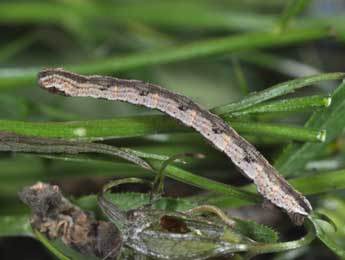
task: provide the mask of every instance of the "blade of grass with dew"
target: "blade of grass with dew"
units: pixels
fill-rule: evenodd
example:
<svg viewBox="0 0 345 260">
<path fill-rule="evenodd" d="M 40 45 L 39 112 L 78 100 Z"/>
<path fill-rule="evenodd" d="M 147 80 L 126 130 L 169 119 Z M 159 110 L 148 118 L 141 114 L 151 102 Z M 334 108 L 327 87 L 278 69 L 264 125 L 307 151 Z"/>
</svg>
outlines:
<svg viewBox="0 0 345 260">
<path fill-rule="evenodd" d="M 0 131 L 4 131 L 19 134 L 41 137 L 87 140 L 103 140 L 115 138 L 134 137 L 162 133 L 181 133 L 190 132 L 193 130 L 183 126 L 167 116 L 155 115 L 124 117 L 115 119 L 105 120 L 94 120 L 63 122 L 51 122 L 47 123 L 0 120 Z M 316 128 L 310 128 L 270 123 L 244 122 L 231 122 L 231 126 L 242 134 L 249 133 L 247 134 L 262 136 L 270 136 L 278 138 L 303 141 L 322 142 L 325 137 L 324 131 Z"/>
<path fill-rule="evenodd" d="M 328 73 L 315 75 L 292 80 L 278 84 L 259 92 L 253 93 L 244 98 L 239 101 L 235 102 L 229 104 L 214 108 L 211 111 L 219 115 L 221 115 L 241 110 L 252 106 L 257 104 L 268 100 L 274 98 L 293 92 L 298 89 L 308 86 L 321 81 L 334 80 L 339 80 L 345 78 L 345 73 L 339 73 Z"/>
<path fill-rule="evenodd" d="M 113 74 L 117 72 L 130 70 L 152 65 L 163 64 L 194 59 L 201 58 L 240 51 L 267 47 L 282 46 L 298 42 L 304 42 L 328 37 L 329 33 L 328 28 L 309 29 L 304 29 L 292 30 L 283 34 L 271 33 L 251 33 L 214 39 L 201 41 L 184 45 L 179 47 L 174 47 L 164 50 L 159 50 L 147 52 L 136 53 L 120 57 L 118 56 L 90 62 L 84 62 L 83 64 L 69 65 L 66 64 L 64 67 L 72 71 L 86 74 L 109 73 Z M 0 89 L 31 85 L 35 84 L 36 75 L 42 66 L 38 68 L 20 69 L 0 69 Z M 320 76 L 319 80 L 327 80 L 327 73 L 324 77 Z M 337 79 L 336 74 L 328 79 Z M 227 110 L 224 112 L 231 112 Z"/>
<path fill-rule="evenodd" d="M 345 113 L 345 82 L 342 82 L 338 88 L 332 93 L 332 105 L 326 109 L 314 113 L 305 125 L 307 127 L 311 127 L 322 128 L 326 130 L 327 134 L 325 142 L 316 144 L 317 143 L 307 143 L 300 145 L 296 144 L 292 144 L 287 147 L 278 158 L 275 163 L 275 166 L 286 176 L 291 175 L 303 170 L 307 162 L 317 158 L 331 141 L 333 141 L 341 132 L 344 128 L 345 124 L 345 117 L 343 116 Z"/>
</svg>

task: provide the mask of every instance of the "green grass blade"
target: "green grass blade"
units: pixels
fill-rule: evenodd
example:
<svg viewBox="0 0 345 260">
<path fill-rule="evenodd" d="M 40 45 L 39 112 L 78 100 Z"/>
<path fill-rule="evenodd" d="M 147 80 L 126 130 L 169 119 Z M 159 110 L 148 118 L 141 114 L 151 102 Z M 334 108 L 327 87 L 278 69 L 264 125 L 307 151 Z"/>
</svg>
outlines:
<svg viewBox="0 0 345 260">
<path fill-rule="evenodd" d="M 103 140 L 115 138 L 135 137 L 161 133 L 174 133 L 191 132 L 193 129 L 185 127 L 168 117 L 159 115 L 142 116 L 123 117 L 115 119 L 105 120 L 92 120 L 64 122 L 51 122 L 47 123 L 37 122 L 26 122 L 20 121 L 0 120 L 0 131 L 10 132 L 12 133 L 42 137 L 89 140 Z M 229 124 L 241 133 L 247 133 L 252 135 L 265 136 L 270 136 L 278 138 L 294 140 L 319 142 L 324 140 L 325 136 L 325 131 L 311 128 L 304 128 L 295 126 L 291 126 L 279 124 L 250 122 L 233 122 Z"/>
<path fill-rule="evenodd" d="M 116 158 L 120 158 L 124 160 L 140 166 L 146 169 L 151 169 L 150 165 L 148 165 L 146 161 L 135 155 L 129 152 L 113 146 L 98 143 L 82 142 L 61 140 L 57 139 L 41 138 L 37 137 L 20 135 L 4 132 L 0 132 L 0 151 L 24 152 L 25 153 L 67 154 L 90 153 L 106 154 Z"/>
<path fill-rule="evenodd" d="M 316 234 L 315 230 L 312 226 L 308 221 L 305 225 L 307 229 L 307 234 L 303 237 L 299 239 L 291 241 L 285 242 L 281 242 L 269 244 L 260 244 L 254 245 L 249 249 L 249 253 L 246 255 L 248 260 L 249 259 L 259 254 L 276 252 L 282 252 L 307 246 L 308 245 L 315 239 Z"/>
<path fill-rule="evenodd" d="M 82 4 L 71 2 L 60 3 L 36 2 L 25 3 L 3 3 L 0 7 L 0 21 L 8 23 L 23 22 L 34 24 L 64 24 L 69 22 L 67 18 L 73 15 L 78 21 L 105 19 L 108 23 L 125 24 L 129 21 L 133 23 L 145 24 L 154 26 L 158 25 L 170 28 L 183 26 L 189 28 L 201 28 L 208 29 L 217 28 L 243 30 L 262 28 L 270 28 L 274 23 L 272 16 L 251 12 L 224 12 L 224 9 L 208 3 L 200 1 L 194 2 L 190 1 L 186 2 L 155 1 L 141 2 L 134 4 L 123 2 L 105 3 L 107 2 L 99 3 L 86 2 Z"/>
<path fill-rule="evenodd" d="M 269 136 L 277 138 L 281 138 L 282 140 L 286 139 L 302 141 L 319 142 L 323 142 L 326 136 L 326 132 L 322 130 L 318 130 L 310 128 L 306 128 L 295 126 L 286 125 L 280 124 L 264 123 L 256 122 L 232 122 L 231 124 L 235 129 L 241 133 L 245 133 L 260 136 Z"/>
<path fill-rule="evenodd" d="M 316 159 L 325 150 L 326 146 L 338 136 L 344 128 L 345 122 L 345 82 L 342 82 L 340 86 L 332 93 L 332 103 L 330 107 L 321 111 L 315 112 L 308 121 L 305 126 L 325 129 L 327 132 L 327 136 L 325 142 L 316 144 L 317 143 L 306 143 L 302 145 L 289 145 L 276 161 L 275 166 L 285 175 L 290 175 L 303 170 L 306 163 L 311 160 Z"/>
<path fill-rule="evenodd" d="M 306 195 L 310 195 L 322 193 L 332 192 L 336 190 L 345 189 L 345 170 L 340 170 L 338 171 L 327 172 L 320 174 L 315 174 L 311 176 L 299 178 L 289 179 L 289 183 L 294 187 L 301 192 Z M 213 204 L 220 207 L 233 207 L 242 206 L 246 204 L 245 202 L 236 200 L 232 197 L 225 195 L 218 195 L 213 197 L 205 198 L 204 202 L 207 203 Z M 245 189 L 251 191 L 255 191 L 256 187 L 252 184 L 245 187 Z M 202 196 L 198 199 L 202 200 Z"/>
<path fill-rule="evenodd" d="M 277 101 L 267 102 L 261 103 L 250 107 L 246 109 L 234 112 L 228 115 L 230 117 L 234 116 L 239 117 L 251 114 L 272 113 L 287 112 L 291 113 L 292 112 L 301 112 L 308 111 L 314 109 L 323 108 L 328 107 L 331 103 L 331 97 L 326 97 L 318 95 L 313 95 L 315 96 L 310 96 L 298 98 L 285 99 Z"/>
<path fill-rule="evenodd" d="M 148 52 L 136 53 L 121 57 L 117 56 L 90 62 L 84 62 L 83 64 L 69 65 L 66 64 L 64 67 L 75 72 L 90 74 L 100 73 L 103 74 L 111 74 L 122 71 L 126 71 L 148 66 L 156 65 L 207 57 L 227 53 L 227 54 L 245 50 L 269 47 L 282 46 L 298 42 L 304 42 L 328 37 L 330 31 L 326 28 L 317 28 L 315 29 L 304 29 L 292 30 L 283 34 L 271 33 L 251 33 L 214 39 L 196 42 L 177 47 L 173 47 L 168 49 Z M 34 86 L 37 72 L 43 67 L 39 65 L 39 68 L 21 69 L 12 69 L 14 70 L 4 69 L 0 69 L 0 89 L 8 88 L 17 86 L 26 86 L 31 83 Z M 327 80 L 327 76 L 322 77 L 318 80 Z M 334 76 L 328 79 L 338 78 Z"/>
<path fill-rule="evenodd" d="M 337 80 L 345 78 L 345 73 L 326 73 L 312 76 L 305 77 L 281 83 L 278 84 L 259 92 L 251 94 L 237 102 L 230 103 L 230 104 L 219 107 L 212 109 L 212 111 L 220 115 L 237 111 L 247 108 L 270 99 L 278 97 L 285 94 L 293 92 L 298 89 L 308 86 L 321 81 L 333 80 Z"/>
<path fill-rule="evenodd" d="M 238 200 L 243 200 L 248 202 L 246 203 L 254 203 L 262 201 L 261 197 L 254 192 L 250 191 L 245 191 L 239 188 L 219 182 L 203 177 L 197 175 L 185 170 L 175 166 L 170 165 L 166 167 L 164 172 L 166 176 L 181 182 L 206 190 L 224 194 L 233 197 Z M 160 169 L 163 162 L 165 161 L 154 159 L 147 159 L 157 157 L 157 155 L 148 156 L 148 153 L 145 154 L 146 159 L 149 163 L 155 170 L 157 173 Z M 152 173 L 152 171 L 144 171 L 140 177 L 150 176 L 146 173 Z M 87 158 L 83 159 L 83 157 L 78 156 L 80 162 L 87 161 Z M 59 156 L 49 156 L 50 159 L 59 159 Z M 74 159 L 69 155 L 67 155 L 62 158 L 65 160 L 69 158 Z M 114 176 L 115 169 L 112 173 L 113 177 Z M 57 173 L 57 177 L 59 177 L 59 173 Z M 82 177 L 85 174 L 81 174 Z M 60 174 L 61 179 L 62 174 Z"/>
<path fill-rule="evenodd" d="M 261 202 L 261 197 L 255 193 L 250 191 L 245 191 L 230 185 L 225 184 L 202 177 L 175 166 L 169 165 L 164 171 L 167 176 L 174 179 L 206 190 L 226 194 L 240 200 L 244 200 L 250 203 Z M 65 177 L 69 178 L 78 176 L 87 176 L 86 170 L 81 168 L 83 162 L 86 168 L 90 167 L 88 163 L 90 159 L 87 157 L 78 155 L 78 156 L 65 155 L 61 157 L 59 156 L 49 155 L 49 159 L 59 159 L 71 161 L 76 160 L 79 162 L 77 168 L 81 175 L 77 174 L 70 175 L 67 171 L 63 172 L 59 170 L 55 173 L 51 168 L 50 170 L 54 176 L 50 175 L 46 177 L 45 170 L 41 177 L 36 175 L 34 179 L 40 178 L 40 180 L 46 181 L 53 178 L 61 180 Z M 155 155 L 149 156 L 147 152 L 145 154 L 146 159 L 155 170 L 157 173 L 161 167 L 163 160 L 157 160 Z M 114 176 L 117 172 L 121 173 L 125 172 L 128 177 L 132 171 L 127 163 L 124 168 L 113 168 L 109 173 L 110 176 Z M 152 174 L 152 171 L 148 171 L 142 168 L 134 167 L 134 170 L 139 170 L 140 177 L 150 176 L 148 173 Z M 92 176 L 106 176 L 105 172 L 101 169 L 101 174 L 97 174 L 93 169 L 91 175 Z M 2 178 L 1 184 L 7 185 Z M 9 182 L 13 182 L 13 175 L 9 181 Z M 113 166 L 120 166 L 122 165 L 117 163 Z M 22 170 L 18 173 L 21 174 Z M 0 188 L 4 191 L 3 187 Z M 115 163 L 112 160 L 111 163 Z"/>
<path fill-rule="evenodd" d="M 254 193 L 244 191 L 238 188 L 215 181 L 202 177 L 196 175 L 184 170 L 174 166 L 170 165 L 165 169 L 165 174 L 169 177 L 174 179 L 206 190 L 229 195 L 234 198 L 247 201 L 252 203 L 255 202 L 261 202 L 262 200 L 260 196 Z M 150 163 L 156 170 L 160 169 L 162 162 L 160 161 L 150 161 Z"/>
<path fill-rule="evenodd" d="M 337 255 L 342 259 L 344 259 L 345 257 L 345 249 L 342 248 L 337 244 L 332 236 L 332 233 L 328 232 L 326 232 L 323 228 L 322 222 L 325 222 L 323 221 L 318 219 L 317 217 L 311 216 L 310 219 L 313 224 L 316 231 L 316 234 L 319 239 L 330 249 Z"/>
<path fill-rule="evenodd" d="M 312 175 L 312 176 L 297 178 L 291 180 L 292 185 L 297 189 L 307 195 L 312 194 L 318 194 L 326 192 L 331 192 L 335 190 L 345 189 L 345 170 L 340 170 L 338 171 L 334 171 Z"/>
</svg>

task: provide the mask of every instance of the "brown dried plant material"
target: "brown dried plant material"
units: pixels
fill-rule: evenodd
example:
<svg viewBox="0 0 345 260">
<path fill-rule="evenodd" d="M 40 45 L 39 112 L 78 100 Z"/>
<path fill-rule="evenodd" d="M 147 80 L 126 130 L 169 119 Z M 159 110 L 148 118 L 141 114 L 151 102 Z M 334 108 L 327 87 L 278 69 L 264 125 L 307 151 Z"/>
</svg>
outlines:
<svg viewBox="0 0 345 260">
<path fill-rule="evenodd" d="M 103 258 L 115 259 L 120 252 L 122 244 L 122 238 L 119 232 L 112 223 L 103 221 L 97 221 L 92 213 L 85 213 L 78 207 L 74 205 L 63 196 L 58 186 L 38 182 L 34 186 L 25 187 L 19 194 L 20 199 L 31 208 L 32 214 L 30 221 L 33 228 L 37 230 L 51 240 L 61 239 L 64 244 L 76 250 L 81 254 L 90 255 Z"/>
</svg>

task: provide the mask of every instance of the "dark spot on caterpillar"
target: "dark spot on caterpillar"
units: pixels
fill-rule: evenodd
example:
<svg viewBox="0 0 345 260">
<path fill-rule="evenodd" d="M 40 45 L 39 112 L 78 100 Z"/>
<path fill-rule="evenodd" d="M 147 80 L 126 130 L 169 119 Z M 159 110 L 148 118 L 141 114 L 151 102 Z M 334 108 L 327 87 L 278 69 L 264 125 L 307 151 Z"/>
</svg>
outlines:
<svg viewBox="0 0 345 260">
<path fill-rule="evenodd" d="M 178 107 L 179 110 L 182 111 L 186 111 L 188 108 L 186 105 L 182 104 L 181 103 Z"/>
<path fill-rule="evenodd" d="M 39 72 L 37 76 L 38 77 L 38 81 L 39 80 L 42 78 L 52 75 L 52 71 L 48 70 L 43 70 Z"/>
<path fill-rule="evenodd" d="M 112 80 L 103 80 L 105 81 L 101 82 L 101 84 L 99 84 L 99 89 L 102 90 L 107 90 L 115 86 L 116 86 L 116 82 Z"/>
<path fill-rule="evenodd" d="M 47 88 L 48 91 L 54 94 L 60 94 L 58 95 L 68 96 L 65 91 L 63 91 L 54 86 Z"/>
<path fill-rule="evenodd" d="M 114 79 L 109 77 L 97 76 L 93 76 L 89 78 L 89 83 L 96 85 L 99 90 L 107 90 L 112 87 L 115 86 L 116 86 L 117 81 Z"/>
<path fill-rule="evenodd" d="M 220 134 L 224 133 L 224 130 L 220 128 L 216 127 L 215 127 L 211 129 L 213 130 L 212 131 L 216 134 Z"/>
<path fill-rule="evenodd" d="M 87 94 L 88 89 L 84 89 L 83 83 L 89 84 L 90 92 L 90 96 L 97 96 L 91 93 L 92 87 L 100 91 L 105 89 L 110 82 L 121 89 L 121 94 L 127 97 L 124 101 L 135 103 L 139 100 L 141 95 L 150 95 L 144 91 L 147 90 L 153 94 L 152 99 L 156 108 L 168 114 L 183 114 L 174 117 L 186 124 L 193 127 L 197 130 L 219 149 L 224 150 L 229 157 L 238 165 L 244 169 L 240 170 L 247 176 L 252 176 L 250 171 L 259 169 L 263 173 L 257 177 L 266 176 L 281 192 L 276 194 L 277 198 L 272 202 L 276 205 L 284 209 L 289 213 L 304 215 L 308 215 L 312 209 L 307 199 L 286 182 L 279 174 L 252 145 L 243 139 L 226 123 L 216 116 L 201 108 L 195 103 L 186 97 L 168 91 L 152 84 L 142 82 L 133 80 L 123 80 L 109 77 L 99 76 L 91 76 L 85 77 L 58 69 L 54 70 L 43 71 L 39 75 L 39 83 L 43 88 L 47 89 L 51 86 L 50 91 L 61 94 L 71 96 L 79 96 Z M 181 221 L 176 220 L 169 218 L 162 218 L 162 226 L 167 227 L 169 230 L 172 223 L 172 229 L 181 227 L 183 228 Z M 261 194 L 267 199 L 272 199 L 269 193 L 269 187 L 263 182 L 255 182 L 258 187 Z M 225 147 L 214 140 L 215 135 L 224 132 L 230 137 L 229 140 L 223 140 L 223 144 L 230 144 Z M 112 93 L 104 93 L 103 97 L 107 99 L 111 99 L 123 100 L 119 97 L 107 97 Z M 139 105 L 151 107 L 149 102 L 142 102 Z M 157 106 L 163 102 L 168 102 L 167 106 Z M 245 167 L 251 163 L 255 163 L 254 167 Z M 296 207 L 289 203 L 291 201 L 296 202 Z M 205 129 L 199 130 L 204 127 L 202 120 L 205 120 Z M 191 112 L 189 116 L 185 115 L 188 110 Z M 137 96 L 132 96 L 134 91 Z M 172 107 L 168 106 L 170 101 Z M 234 154 L 239 154 L 239 156 L 234 156 Z M 198 117 L 195 117 L 197 112 Z"/>
<path fill-rule="evenodd" d="M 150 92 L 146 90 L 140 90 L 139 95 L 141 96 L 145 96 L 149 95 Z"/>
<path fill-rule="evenodd" d="M 250 163 L 255 162 L 255 158 L 254 158 L 249 155 L 247 155 L 242 159 L 248 163 Z"/>
<path fill-rule="evenodd" d="M 112 85 L 101 85 L 103 86 L 99 86 L 99 90 L 104 91 L 104 90 L 108 90 L 111 86 Z"/>
</svg>

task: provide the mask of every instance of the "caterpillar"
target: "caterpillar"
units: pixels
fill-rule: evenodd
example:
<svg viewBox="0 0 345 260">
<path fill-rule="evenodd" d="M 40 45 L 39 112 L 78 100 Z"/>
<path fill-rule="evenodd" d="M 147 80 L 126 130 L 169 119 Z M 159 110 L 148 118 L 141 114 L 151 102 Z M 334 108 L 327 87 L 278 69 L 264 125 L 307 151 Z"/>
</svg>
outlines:
<svg viewBox="0 0 345 260">
<path fill-rule="evenodd" d="M 253 145 L 248 142 L 242 137 L 230 126 L 218 116 L 201 107 L 190 99 L 182 95 L 175 93 L 156 85 L 136 80 L 130 80 L 122 79 L 106 76 L 85 76 L 70 72 L 60 68 L 55 68 L 51 69 L 45 69 L 38 73 L 38 83 L 42 88 L 55 93 L 67 96 L 90 97 L 122 101 L 158 110 L 178 120 L 188 127 L 192 127 L 211 143 L 218 149 L 226 154 L 245 176 L 252 180 L 256 186 L 259 193 L 268 201 L 287 212 L 295 224 L 302 224 L 304 219 L 312 210 L 311 205 L 307 199 L 287 182 Z"/>
</svg>

